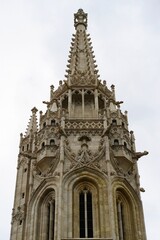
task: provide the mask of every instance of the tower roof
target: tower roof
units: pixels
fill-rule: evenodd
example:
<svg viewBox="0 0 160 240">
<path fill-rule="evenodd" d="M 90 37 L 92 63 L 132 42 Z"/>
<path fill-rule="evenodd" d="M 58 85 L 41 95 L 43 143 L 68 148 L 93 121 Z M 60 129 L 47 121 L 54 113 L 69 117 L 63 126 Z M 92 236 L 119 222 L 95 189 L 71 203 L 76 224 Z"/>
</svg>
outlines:
<svg viewBox="0 0 160 240">
<path fill-rule="evenodd" d="M 98 76 L 98 72 L 95 58 L 91 40 L 90 36 L 91 35 L 86 32 L 87 26 L 87 14 L 81 9 L 79 9 L 77 13 L 74 14 L 74 24 L 76 31 L 76 32 L 73 36 L 70 49 L 70 53 L 66 72 L 69 74 L 66 75 L 67 81 L 69 86 L 84 86 L 88 85 L 91 86 L 97 85 L 99 74 Z"/>
</svg>

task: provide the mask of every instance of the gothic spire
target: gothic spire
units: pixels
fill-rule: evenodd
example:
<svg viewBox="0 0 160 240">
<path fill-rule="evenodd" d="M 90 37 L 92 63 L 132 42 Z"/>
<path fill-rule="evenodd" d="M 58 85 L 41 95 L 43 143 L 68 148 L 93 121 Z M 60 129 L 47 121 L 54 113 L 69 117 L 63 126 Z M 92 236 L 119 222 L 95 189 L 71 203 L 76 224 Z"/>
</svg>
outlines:
<svg viewBox="0 0 160 240">
<path fill-rule="evenodd" d="M 94 53 L 92 49 L 92 44 L 90 36 L 91 35 L 86 33 L 87 25 L 87 14 L 81 9 L 79 9 L 77 13 L 74 14 L 74 27 L 75 25 L 76 32 L 73 36 L 71 44 L 70 53 L 66 72 L 69 74 L 65 75 L 65 77 L 66 77 L 69 85 L 76 86 L 82 86 L 86 85 L 91 86 L 97 85 L 99 74 L 98 76 L 98 72 L 95 58 Z"/>
<path fill-rule="evenodd" d="M 33 133 L 37 132 L 38 128 L 37 127 L 37 118 L 36 114 L 38 110 L 37 109 L 35 106 L 31 111 L 32 111 L 32 114 L 29 121 L 26 131 L 25 137 L 29 136 L 29 135 L 32 130 L 32 134 Z"/>
</svg>

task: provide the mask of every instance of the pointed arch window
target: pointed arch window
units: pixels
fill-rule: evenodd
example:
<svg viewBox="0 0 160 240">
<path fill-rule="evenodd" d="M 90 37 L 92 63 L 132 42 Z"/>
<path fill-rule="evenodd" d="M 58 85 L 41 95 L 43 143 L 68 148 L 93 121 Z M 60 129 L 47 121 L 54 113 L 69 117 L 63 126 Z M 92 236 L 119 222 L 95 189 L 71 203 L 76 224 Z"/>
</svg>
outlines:
<svg viewBox="0 0 160 240">
<path fill-rule="evenodd" d="M 119 145 L 119 140 L 117 139 L 114 140 L 114 145 Z"/>
<path fill-rule="evenodd" d="M 117 214 L 117 230 L 119 238 L 119 240 L 135 240 L 136 238 L 135 234 L 136 232 L 135 217 L 134 212 L 133 208 L 134 209 L 133 203 L 131 199 L 126 193 L 123 189 L 118 189 L 117 192 L 116 204 Z"/>
<path fill-rule="evenodd" d="M 124 227 L 124 216 L 123 205 L 122 201 L 118 199 L 117 202 L 117 210 L 118 224 L 119 238 L 121 240 L 125 240 Z"/>
<path fill-rule="evenodd" d="M 38 212 L 36 221 L 37 223 L 37 230 L 36 239 L 45 240 L 54 240 L 55 236 L 55 192 L 53 191 L 49 191 L 51 192 L 46 193 L 40 200 L 38 208 Z"/>
<path fill-rule="evenodd" d="M 94 92 L 89 90 L 85 90 L 87 91 L 84 91 L 84 107 L 83 105 L 84 113 L 84 117 L 91 118 L 91 117 L 95 117 L 95 101 Z"/>
<path fill-rule="evenodd" d="M 55 213 L 55 203 L 54 199 L 50 199 L 49 203 L 48 201 L 47 212 L 47 230 L 46 228 L 47 232 L 47 240 L 54 240 L 54 229 Z"/>
<path fill-rule="evenodd" d="M 105 103 L 103 98 L 101 94 L 98 96 L 98 104 L 99 110 L 102 109 L 106 108 L 105 107 Z"/>
<path fill-rule="evenodd" d="M 83 189 L 79 194 L 79 220 L 80 238 L 93 238 L 93 221 L 92 204 L 92 194 L 89 190 L 85 189 Z"/>
<path fill-rule="evenodd" d="M 104 207 L 106 203 L 106 202 L 102 200 L 103 192 L 103 187 L 99 189 L 99 186 L 95 180 L 89 178 L 85 178 L 80 181 L 76 181 L 73 187 L 73 200 L 72 204 L 73 208 L 72 210 L 69 210 L 73 218 L 72 219 L 72 224 L 73 222 L 71 229 L 68 224 L 68 227 L 72 233 L 72 237 L 76 239 L 93 238 L 98 239 L 103 236 L 104 236 L 102 232 L 101 231 L 101 224 L 105 226 L 107 218 L 105 218 L 100 222 L 100 212 L 106 209 Z"/>
<path fill-rule="evenodd" d="M 55 145 L 55 141 L 56 140 L 52 139 L 50 141 L 50 146 L 54 146 Z"/>
<path fill-rule="evenodd" d="M 117 120 L 115 119 L 112 120 L 112 125 L 117 125 Z"/>
<path fill-rule="evenodd" d="M 54 126 L 55 126 L 55 122 L 56 124 L 55 120 L 52 119 L 51 121 L 51 125 Z"/>
<path fill-rule="evenodd" d="M 65 95 L 63 100 L 62 101 L 62 108 L 64 109 L 68 109 L 68 97 L 69 96 Z"/>
</svg>

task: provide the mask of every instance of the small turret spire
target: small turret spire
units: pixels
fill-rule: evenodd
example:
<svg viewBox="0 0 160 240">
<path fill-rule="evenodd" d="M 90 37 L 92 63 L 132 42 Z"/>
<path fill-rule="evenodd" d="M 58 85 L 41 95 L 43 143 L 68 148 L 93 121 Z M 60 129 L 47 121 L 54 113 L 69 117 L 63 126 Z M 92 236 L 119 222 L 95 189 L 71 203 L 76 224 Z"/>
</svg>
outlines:
<svg viewBox="0 0 160 240">
<path fill-rule="evenodd" d="M 29 136 L 29 135 L 32 130 L 32 134 L 33 133 L 37 132 L 38 128 L 37 127 L 37 118 L 36 114 L 38 110 L 37 109 L 35 106 L 31 111 L 32 111 L 32 114 L 30 119 L 29 122 L 26 132 L 25 137 Z"/>
</svg>

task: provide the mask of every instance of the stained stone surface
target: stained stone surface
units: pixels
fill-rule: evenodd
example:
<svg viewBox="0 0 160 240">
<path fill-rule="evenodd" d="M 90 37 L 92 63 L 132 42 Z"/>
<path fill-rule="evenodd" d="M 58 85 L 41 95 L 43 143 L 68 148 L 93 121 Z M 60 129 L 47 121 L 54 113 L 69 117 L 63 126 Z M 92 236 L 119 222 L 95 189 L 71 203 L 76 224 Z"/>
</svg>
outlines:
<svg viewBox="0 0 160 240">
<path fill-rule="evenodd" d="M 70 53 L 64 82 L 60 81 L 58 89 L 50 88 L 50 101 L 44 102 L 48 108 L 45 113 L 40 112 L 39 127 L 36 114 L 38 109 L 34 108 L 25 134 L 21 134 L 17 168 L 17 177 L 12 218 L 11 236 L 10 240 L 52 240 L 88 238 L 111 240 L 146 240 L 142 203 L 140 195 L 140 186 L 137 160 L 148 152 L 136 152 L 134 133 L 128 129 L 128 121 L 127 112 L 123 113 L 120 108 L 122 101 L 116 101 L 114 84 L 109 89 L 105 81 L 101 81 L 98 72 L 90 36 L 87 32 L 88 15 L 80 8 L 74 15 L 75 32 L 72 37 Z M 81 228 L 82 213 L 84 213 L 84 229 Z M 80 202 L 80 193 L 84 197 L 85 201 Z M 80 236 L 84 230 L 85 236 Z"/>
</svg>

